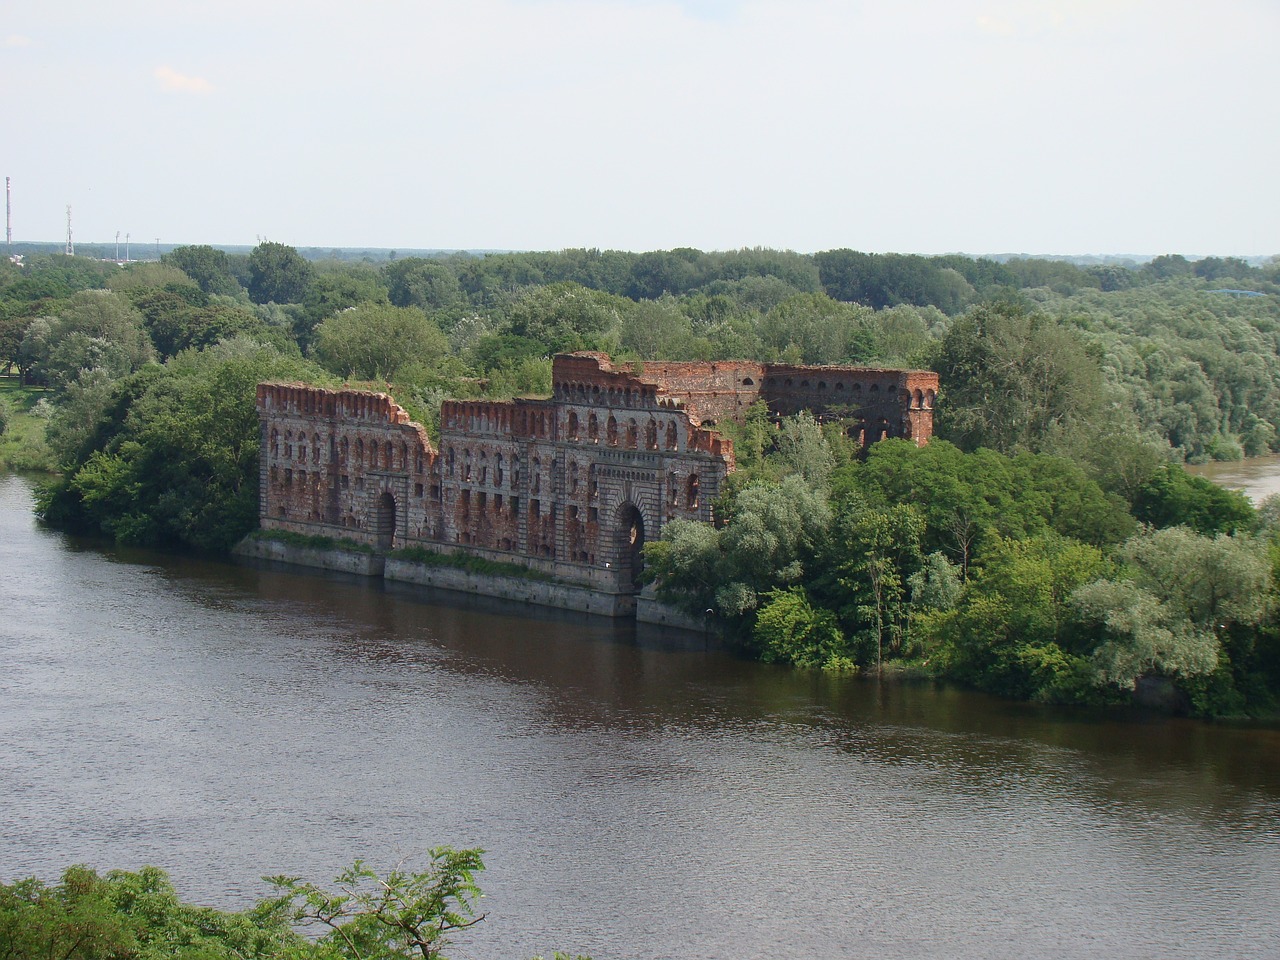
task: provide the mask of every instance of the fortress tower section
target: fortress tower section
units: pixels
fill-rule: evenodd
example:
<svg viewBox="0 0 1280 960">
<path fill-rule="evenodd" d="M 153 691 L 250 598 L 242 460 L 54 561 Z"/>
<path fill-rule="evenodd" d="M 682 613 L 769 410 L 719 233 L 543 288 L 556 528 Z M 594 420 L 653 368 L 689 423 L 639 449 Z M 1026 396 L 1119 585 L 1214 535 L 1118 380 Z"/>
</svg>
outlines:
<svg viewBox="0 0 1280 960">
<path fill-rule="evenodd" d="M 939 384 L 938 375 L 931 371 L 831 366 L 808 366 L 769 364 L 764 367 L 762 397 L 776 416 L 790 416 L 803 410 L 811 412 L 820 420 L 836 420 L 844 424 L 846 431 L 864 450 L 878 440 L 892 437 L 912 440 L 922 447 L 933 435 L 933 410 Z"/>
<path fill-rule="evenodd" d="M 338 391 L 300 385 L 265 383 L 258 385 L 257 406 L 261 424 L 260 523 L 263 528 L 350 539 L 385 551 L 420 536 L 431 526 L 428 496 L 437 472 L 435 452 L 424 430 L 386 394 L 351 390 Z"/>
</svg>

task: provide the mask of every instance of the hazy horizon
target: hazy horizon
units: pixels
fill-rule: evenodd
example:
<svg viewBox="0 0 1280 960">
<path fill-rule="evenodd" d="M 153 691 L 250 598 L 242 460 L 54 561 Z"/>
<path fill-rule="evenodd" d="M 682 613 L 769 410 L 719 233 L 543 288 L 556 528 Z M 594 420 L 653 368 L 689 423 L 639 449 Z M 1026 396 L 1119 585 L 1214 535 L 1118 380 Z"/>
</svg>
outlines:
<svg viewBox="0 0 1280 960">
<path fill-rule="evenodd" d="M 1280 132 L 1264 110 L 1280 83 L 1280 5 L 1268 0 L 1229 0 L 1212 6 L 1184 0 L 482 0 L 469 2 L 174 3 L 143 0 L 124 6 L 69 0 L 14 7 L 0 30 L 0 71 L 8 96 L 0 174 L 12 178 L 15 236 L 65 239 L 69 203 L 76 243 L 153 242 L 252 246 L 260 237 L 309 248 L 552 250 L 588 247 L 625 250 L 778 248 L 809 252 L 847 247 L 870 252 L 1029 251 L 1041 256 L 1087 256 L 1091 250 L 1213 251 L 1212 255 L 1258 257 L 1280 252 Z"/>
</svg>

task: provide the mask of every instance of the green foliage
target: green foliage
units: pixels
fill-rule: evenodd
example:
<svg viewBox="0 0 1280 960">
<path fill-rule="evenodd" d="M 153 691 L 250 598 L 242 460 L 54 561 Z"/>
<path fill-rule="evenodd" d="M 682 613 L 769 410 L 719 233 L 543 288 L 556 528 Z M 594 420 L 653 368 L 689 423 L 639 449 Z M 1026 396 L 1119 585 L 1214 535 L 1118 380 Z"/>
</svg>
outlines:
<svg viewBox="0 0 1280 960">
<path fill-rule="evenodd" d="M 589 349 L 613 352 L 625 313 L 633 307 L 626 299 L 593 291 L 572 283 L 558 283 L 532 289 L 513 304 L 508 317 L 509 332 L 515 336 L 542 344 L 547 354 Z"/>
<path fill-rule="evenodd" d="M 952 610 L 927 617 L 925 642 L 943 673 L 992 693 L 1023 699 L 1080 699 L 1089 669 L 1083 657 L 1073 652 L 1069 630 L 1072 623 L 1071 594 L 1079 587 L 1098 578 L 1108 570 L 1102 551 L 1055 535 L 1046 535 L 1024 540 L 997 539 L 988 544 L 981 562 L 966 586 L 961 603 Z"/>
<path fill-rule="evenodd" d="M 325 320 L 351 308 L 364 304 L 384 304 L 388 302 L 387 290 L 378 275 L 368 270 L 345 269 L 319 274 L 306 290 L 302 303 L 302 313 L 298 318 L 294 333 L 299 345 L 305 349 L 311 345 L 314 329 Z"/>
<path fill-rule="evenodd" d="M 318 952 L 289 928 L 287 919 L 277 905 L 267 902 L 240 914 L 180 903 L 166 873 L 152 866 L 136 872 L 114 871 L 103 877 L 83 865 L 67 868 L 58 884 L 50 886 L 32 877 L 0 886 L 0 953 L 11 960 L 274 960 L 286 957 L 302 958 Z"/>
<path fill-rule="evenodd" d="M 8 960 L 445 960 L 444 952 L 457 935 L 486 919 L 476 908 L 483 895 L 474 877 L 484 869 L 481 849 L 431 849 L 424 870 L 411 870 L 398 866 L 381 875 L 358 860 L 327 887 L 286 875 L 264 878 L 276 891 L 246 911 L 226 912 L 180 902 L 165 872 L 149 865 L 136 872 L 112 871 L 104 877 L 85 866 L 70 866 L 57 884 L 47 884 L 34 877 L 0 884 L 0 956 Z M 555 960 L 570 960 L 569 955 L 556 952 Z"/>
<path fill-rule="evenodd" d="M 549 574 L 519 564 L 496 561 L 468 553 L 444 553 L 416 546 L 393 550 L 391 557 L 427 566 L 460 569 L 474 574 L 501 577 L 510 577 L 529 580 L 552 582 L 556 579 Z"/>
<path fill-rule="evenodd" d="M 300 547 L 321 550 L 337 550 L 367 554 L 375 553 L 374 548 L 369 544 L 344 538 L 336 538 L 318 535 L 303 534 L 292 531 L 271 529 L 273 530 L 255 530 L 248 535 L 250 539 L 264 541 L 274 541 Z"/>
<path fill-rule="evenodd" d="M 1190 474 L 1177 465 L 1169 464 L 1158 470 L 1138 491 L 1134 501 L 1133 513 L 1137 519 L 1160 527 L 1185 526 L 1202 534 L 1231 533 L 1250 529 L 1254 523 L 1255 511 L 1250 501 L 1244 494 L 1221 487 L 1204 478 Z"/>
<path fill-rule="evenodd" d="M 448 355 L 448 345 L 444 334 L 421 310 L 367 302 L 328 318 L 315 330 L 315 356 L 325 368 L 343 377 L 368 380 L 381 378 L 392 379 L 401 367 L 411 362 L 430 363 Z"/>
<path fill-rule="evenodd" d="M 234 296 L 242 290 L 232 273 L 227 253 L 207 245 L 188 245 L 175 248 L 161 257 L 161 262 L 178 268 L 194 281 L 204 293 Z"/>
<path fill-rule="evenodd" d="M 295 248 L 279 243 L 265 241 L 254 248 L 248 259 L 248 291 L 250 299 L 256 304 L 277 303 L 302 303 L 313 278 L 314 272 L 310 264 L 300 256 Z"/>
<path fill-rule="evenodd" d="M 85 291 L 76 294 L 52 316 L 37 318 L 28 325 L 20 350 L 20 362 L 32 378 L 63 388 L 86 371 L 100 369 L 115 379 L 137 370 L 155 355 L 152 345 L 143 327 L 141 315 L 121 296 L 103 291 Z"/>
<path fill-rule="evenodd" d="M 920 544 L 925 530 L 925 520 L 914 506 L 902 503 L 887 508 L 869 507 L 857 501 L 847 500 L 840 504 L 828 538 L 824 542 L 816 567 L 819 572 L 812 579 L 813 594 L 838 614 L 841 627 L 850 639 L 853 654 L 860 663 L 882 664 L 887 651 L 894 658 L 905 654 L 909 606 L 908 580 L 921 564 Z"/>
<path fill-rule="evenodd" d="M 446 847 L 431 849 L 427 869 L 413 872 L 395 868 L 383 877 L 358 860 L 335 878 L 332 890 L 293 877 L 279 876 L 267 878 L 280 891 L 280 902 L 294 923 L 324 931 L 318 942 L 319 954 L 344 960 L 397 960 L 401 958 L 442 959 L 453 935 L 484 920 L 486 915 L 477 912 L 476 905 L 482 894 L 474 878 L 484 868 L 481 849 L 456 850 Z"/>
<path fill-rule="evenodd" d="M 985 446 L 1004 452 L 1040 451 L 1055 432 L 1094 421 L 1102 395 L 1102 379 L 1099 366 L 1081 336 L 1042 313 L 1029 311 L 1013 304 L 995 304 L 975 309 L 953 324 L 942 339 L 937 365 L 945 398 L 939 400 L 938 433 L 970 451 Z"/>
<path fill-rule="evenodd" d="M 803 588 L 774 589 L 765 594 L 752 631 L 752 638 L 763 662 L 782 662 L 808 668 L 840 665 L 847 651 L 834 615 L 825 609 L 812 607 Z"/>
<path fill-rule="evenodd" d="M 179 543 L 202 550 L 225 551 L 257 525 L 259 438 L 255 387 L 263 380 L 324 379 L 312 365 L 246 340 L 235 340 L 201 351 L 185 351 L 160 368 L 151 368 L 113 385 L 85 440 L 75 450 L 60 479 L 45 486 L 38 495 L 38 513 L 55 525 L 111 537 L 121 542 L 143 544 Z"/>
</svg>

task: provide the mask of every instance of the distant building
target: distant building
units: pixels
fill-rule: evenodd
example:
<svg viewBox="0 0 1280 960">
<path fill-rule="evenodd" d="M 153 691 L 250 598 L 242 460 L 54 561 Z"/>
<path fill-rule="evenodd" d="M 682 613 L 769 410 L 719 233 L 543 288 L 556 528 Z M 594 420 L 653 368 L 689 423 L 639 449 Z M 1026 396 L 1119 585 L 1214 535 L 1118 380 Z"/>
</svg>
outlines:
<svg viewBox="0 0 1280 960">
<path fill-rule="evenodd" d="M 653 362 L 618 368 L 603 354 L 582 352 L 554 357 L 552 397 L 506 401 L 447 401 L 442 405 L 439 449 L 387 394 L 272 383 L 259 384 L 257 405 L 262 424 L 260 519 L 263 528 L 355 540 L 382 552 L 414 546 L 441 553 L 463 552 L 525 567 L 544 576 L 619 598 L 611 612 L 626 612 L 638 586 L 643 545 L 673 518 L 712 522 L 712 504 L 735 465 L 732 442 L 714 429 L 715 422 L 740 417 L 752 404 L 763 400 L 777 417 L 808 409 L 821 419 L 837 419 L 863 448 L 884 437 L 904 437 L 922 445 L 931 437 L 938 376 L 928 371 L 729 362 Z"/>
</svg>

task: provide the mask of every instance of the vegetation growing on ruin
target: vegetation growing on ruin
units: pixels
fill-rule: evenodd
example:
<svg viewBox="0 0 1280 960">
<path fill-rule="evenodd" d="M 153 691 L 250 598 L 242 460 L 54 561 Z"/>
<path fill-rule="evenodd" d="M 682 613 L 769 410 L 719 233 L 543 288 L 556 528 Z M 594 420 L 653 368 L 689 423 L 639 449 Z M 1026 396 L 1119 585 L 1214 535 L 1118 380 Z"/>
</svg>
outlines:
<svg viewBox="0 0 1280 960">
<path fill-rule="evenodd" d="M 549 574 L 519 564 L 496 561 L 468 553 L 451 553 L 437 552 L 418 546 L 412 546 L 391 551 L 390 557 L 432 567 L 444 567 L 463 570 L 473 574 L 550 582 L 554 582 L 556 578 Z"/>
<path fill-rule="evenodd" d="M 254 530 L 248 536 L 254 540 L 279 542 L 297 547 L 325 551 L 334 550 L 367 554 L 374 554 L 374 548 L 366 543 L 345 538 L 337 538 L 319 535 L 299 533 L 292 531 L 273 529 L 271 530 Z"/>
<path fill-rule="evenodd" d="M 547 395 L 553 352 L 595 348 L 625 363 L 648 359 L 746 359 L 934 368 L 941 376 L 936 440 L 923 450 L 887 441 L 859 462 L 836 424 L 775 423 L 761 410 L 731 428 L 740 465 L 718 507 L 722 528 L 673 523 L 648 552 L 660 589 L 699 614 L 710 608 L 755 656 L 795 664 L 876 669 L 895 663 L 1011 696 L 1082 702 L 1123 700 L 1151 677 L 1177 684 L 1191 710 L 1208 715 L 1274 712 L 1280 687 L 1280 625 L 1276 622 L 1277 514 L 1188 475 L 1178 464 L 1280 451 L 1280 262 L 1165 256 L 1143 263 L 875 255 L 840 249 L 810 256 L 775 250 L 618 252 L 591 250 L 376 261 L 309 261 L 287 245 L 266 242 L 245 257 L 201 246 L 175 248 L 158 263 L 115 264 L 58 255 L 32 255 L 24 267 L 0 262 L 0 363 L 7 366 L 0 453 L 8 465 L 56 470 L 38 498 L 42 517 L 58 526 L 130 542 L 223 551 L 256 526 L 258 446 L 254 385 L 268 379 L 335 385 L 347 377 L 380 383 L 431 430 L 443 398 Z M 1206 609 L 1194 594 L 1220 570 L 1234 571 Z"/>
</svg>

